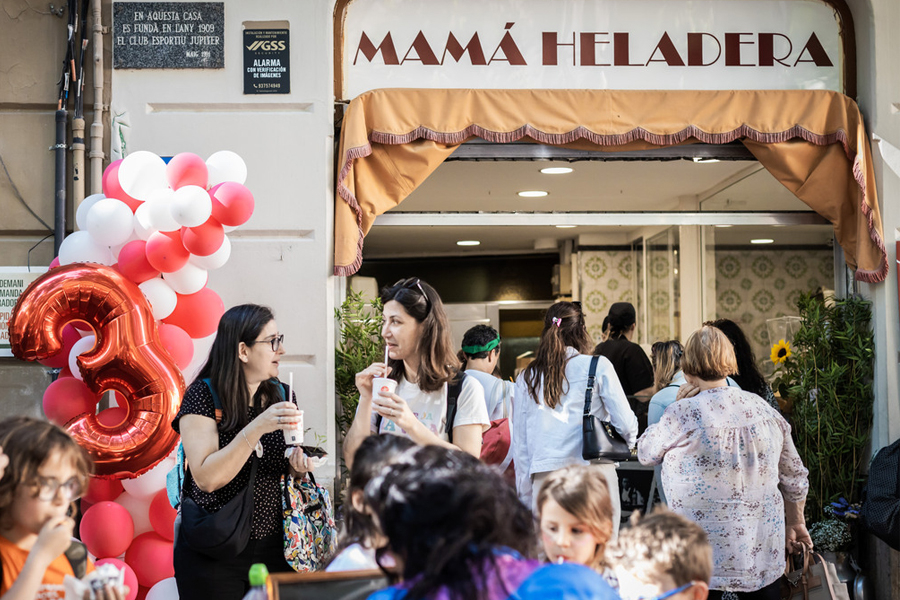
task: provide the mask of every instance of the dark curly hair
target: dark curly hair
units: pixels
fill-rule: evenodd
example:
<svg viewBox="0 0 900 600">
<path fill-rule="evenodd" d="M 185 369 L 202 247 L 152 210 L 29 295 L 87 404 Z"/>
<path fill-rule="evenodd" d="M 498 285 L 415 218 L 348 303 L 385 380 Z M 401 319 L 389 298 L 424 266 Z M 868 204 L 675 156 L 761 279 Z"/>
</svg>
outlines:
<svg viewBox="0 0 900 600">
<path fill-rule="evenodd" d="M 389 540 L 389 547 L 401 560 L 404 580 L 410 585 L 406 600 L 425 600 L 444 588 L 450 600 L 483 600 L 490 570 L 496 568 L 495 550 L 502 547 L 514 550 L 525 556 L 533 556 L 535 539 L 534 522 L 531 513 L 518 499 L 515 492 L 496 471 L 465 452 L 438 446 L 424 446 L 407 451 L 366 487 L 366 500 L 376 513 Z"/>
</svg>

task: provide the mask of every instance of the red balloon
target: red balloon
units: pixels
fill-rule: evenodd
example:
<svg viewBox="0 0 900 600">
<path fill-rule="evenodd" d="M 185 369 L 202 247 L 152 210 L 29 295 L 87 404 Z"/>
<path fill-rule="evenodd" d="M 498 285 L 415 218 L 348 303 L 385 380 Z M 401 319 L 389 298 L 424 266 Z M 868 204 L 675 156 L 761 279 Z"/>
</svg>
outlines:
<svg viewBox="0 0 900 600">
<path fill-rule="evenodd" d="M 171 273 L 179 270 L 187 264 L 190 254 L 182 243 L 179 231 L 173 232 L 154 232 L 147 241 L 145 249 L 147 259 L 151 266 L 158 271 L 165 273 Z"/>
<path fill-rule="evenodd" d="M 149 305 L 137 285 L 109 267 L 76 263 L 54 269 L 33 282 L 21 295 L 9 321 L 10 343 L 13 354 L 24 361 L 42 359 L 58 354 L 63 348 L 62 330 L 71 320 L 80 319 L 91 325 L 96 332 L 97 340 L 94 349 L 78 357 L 77 361 L 85 382 L 96 398 L 101 391 L 113 389 L 126 395 L 129 407 L 128 419 L 115 428 L 104 427 L 93 413 L 83 415 L 67 424 L 67 430 L 89 453 L 95 464 L 97 476 L 104 478 L 133 478 L 149 470 L 171 453 L 179 438 L 169 424 L 177 413 L 185 387 L 182 373 L 162 346 Z"/>
<path fill-rule="evenodd" d="M 146 587 L 151 587 L 163 579 L 174 577 L 173 554 L 173 543 L 152 532 L 147 532 L 135 537 L 125 554 L 125 562 L 131 566 L 134 570 L 140 585 Z"/>
<path fill-rule="evenodd" d="M 82 497 L 82 502 L 86 501 L 92 504 L 107 501 L 112 501 L 120 495 L 124 490 L 122 483 L 118 480 L 110 479 L 101 479 L 91 476 L 87 490 Z M 86 512 L 85 507 L 82 512 Z"/>
<path fill-rule="evenodd" d="M 134 570 L 127 563 L 115 558 L 107 558 L 96 561 L 95 565 L 99 566 L 103 564 L 111 564 L 121 571 L 124 571 L 124 583 L 129 589 L 129 593 L 124 600 L 136 600 L 138 594 L 139 584 Z"/>
<path fill-rule="evenodd" d="M 128 550 L 134 537 L 134 524 L 131 516 L 125 507 L 112 501 L 104 501 L 91 506 L 83 515 L 79 528 L 80 537 L 91 553 L 98 558 L 107 558 L 116 557 Z"/>
<path fill-rule="evenodd" d="M 119 183 L 118 174 L 118 170 L 122 160 L 120 159 L 110 164 L 104 172 L 102 179 L 102 188 L 104 195 L 108 198 L 114 198 L 120 200 L 128 205 L 131 209 L 133 213 L 143 201 L 134 198 L 127 194 L 122 188 Z"/>
<path fill-rule="evenodd" d="M 72 378 L 73 376 L 70 370 L 67 365 L 64 367 L 62 367 L 56 379 Z"/>
<path fill-rule="evenodd" d="M 216 252 L 221 246 L 224 240 L 225 233 L 221 224 L 215 218 L 211 217 L 203 224 L 196 227 L 182 227 L 181 232 L 181 237 L 184 247 L 191 253 L 200 256 L 208 256 Z"/>
<path fill-rule="evenodd" d="M 49 265 L 48 270 L 52 270 L 54 268 L 59 266 L 60 265 L 60 261 L 58 256 L 52 259 Z"/>
<path fill-rule="evenodd" d="M 175 191 L 181 187 L 189 185 L 195 185 L 206 189 L 208 184 L 208 169 L 204 160 L 195 154 L 186 152 L 175 155 L 168 163 L 166 167 L 166 178 L 169 185 Z"/>
<path fill-rule="evenodd" d="M 149 515 L 151 523 L 155 532 L 167 540 L 174 541 L 174 523 L 177 512 L 171 505 L 168 498 L 167 491 L 164 489 L 156 493 L 150 505 Z"/>
<path fill-rule="evenodd" d="M 216 186 L 210 191 L 212 198 L 212 216 L 223 225 L 230 226 L 238 226 L 243 224 L 249 219 L 253 212 L 255 203 L 252 193 L 244 185 L 234 182 L 225 182 Z"/>
<path fill-rule="evenodd" d="M 190 336 L 182 329 L 176 325 L 160 322 L 158 325 L 159 333 L 162 344 L 170 354 L 178 367 L 183 371 L 190 365 L 194 352 L 193 342 Z"/>
<path fill-rule="evenodd" d="M 63 329 L 62 333 L 63 341 L 63 350 L 57 355 L 37 361 L 48 367 L 64 369 L 68 370 L 68 358 L 72 348 L 77 341 L 82 337 L 73 325 L 66 325 Z"/>
<path fill-rule="evenodd" d="M 152 266 L 147 258 L 146 250 L 147 242 L 142 240 L 134 240 L 124 245 L 121 249 L 118 258 L 118 270 L 129 279 L 134 282 L 139 284 L 159 276 L 160 272 Z"/>
<path fill-rule="evenodd" d="M 135 600 L 145 600 L 151 588 L 143 586 L 139 586 L 137 596 Z"/>
<path fill-rule="evenodd" d="M 56 379 L 45 391 L 42 404 L 44 413 L 48 420 L 63 427 L 77 417 L 84 415 L 94 415 L 98 398 L 85 383 L 71 376 L 71 378 Z"/>
<path fill-rule="evenodd" d="M 196 339 L 206 337 L 216 332 L 218 323 L 224 312 L 224 303 L 215 291 L 205 288 L 194 294 L 188 295 L 177 294 L 177 303 L 174 311 L 162 322 L 178 326 L 184 330 L 191 338 Z"/>
<path fill-rule="evenodd" d="M 103 427 L 111 428 L 115 428 L 127 419 L 129 412 L 127 407 L 112 407 L 101 411 L 97 415 L 97 419 Z"/>
</svg>

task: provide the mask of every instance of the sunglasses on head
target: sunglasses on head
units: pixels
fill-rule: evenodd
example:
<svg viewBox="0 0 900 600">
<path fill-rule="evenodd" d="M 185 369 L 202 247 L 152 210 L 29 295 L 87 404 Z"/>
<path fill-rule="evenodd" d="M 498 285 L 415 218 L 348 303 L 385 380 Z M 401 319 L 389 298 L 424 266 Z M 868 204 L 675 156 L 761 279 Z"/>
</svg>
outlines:
<svg viewBox="0 0 900 600">
<path fill-rule="evenodd" d="M 418 291 L 426 302 L 426 313 L 430 311 L 431 307 L 431 302 L 423 287 L 419 278 L 414 277 L 412 278 L 403 279 L 396 282 L 393 287 L 399 287 L 404 290 Z"/>
</svg>

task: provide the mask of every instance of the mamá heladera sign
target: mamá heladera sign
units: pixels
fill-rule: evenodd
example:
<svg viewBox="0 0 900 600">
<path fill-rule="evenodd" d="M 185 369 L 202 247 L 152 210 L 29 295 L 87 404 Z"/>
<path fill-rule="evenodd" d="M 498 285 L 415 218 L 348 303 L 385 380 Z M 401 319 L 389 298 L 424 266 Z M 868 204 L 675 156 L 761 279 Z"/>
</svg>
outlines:
<svg viewBox="0 0 900 600">
<path fill-rule="evenodd" d="M 842 91 L 843 56 L 840 29 L 834 10 L 821 0 L 459 0 L 355 0 L 347 7 L 342 40 L 343 97 L 351 98 L 367 90 L 382 88 L 576 89 L 822 89 Z"/>
</svg>

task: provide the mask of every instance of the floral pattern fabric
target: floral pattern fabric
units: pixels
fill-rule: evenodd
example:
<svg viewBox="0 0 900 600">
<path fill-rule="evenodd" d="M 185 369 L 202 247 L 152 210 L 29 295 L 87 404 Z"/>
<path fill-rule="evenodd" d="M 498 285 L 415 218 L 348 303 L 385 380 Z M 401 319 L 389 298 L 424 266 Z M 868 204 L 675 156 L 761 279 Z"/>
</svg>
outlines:
<svg viewBox="0 0 900 600">
<path fill-rule="evenodd" d="M 785 531 L 783 498 L 795 503 L 805 499 L 808 488 L 807 472 L 791 439 L 790 426 L 781 415 L 757 395 L 734 388 L 714 388 L 669 405 L 658 423 L 649 427 L 638 441 L 638 459 L 645 465 L 662 464 L 662 481 L 671 510 L 695 521 L 704 528 L 712 545 L 714 566 L 710 589 L 746 592 L 758 590 L 778 579 L 785 567 L 784 551 Z"/>
</svg>

